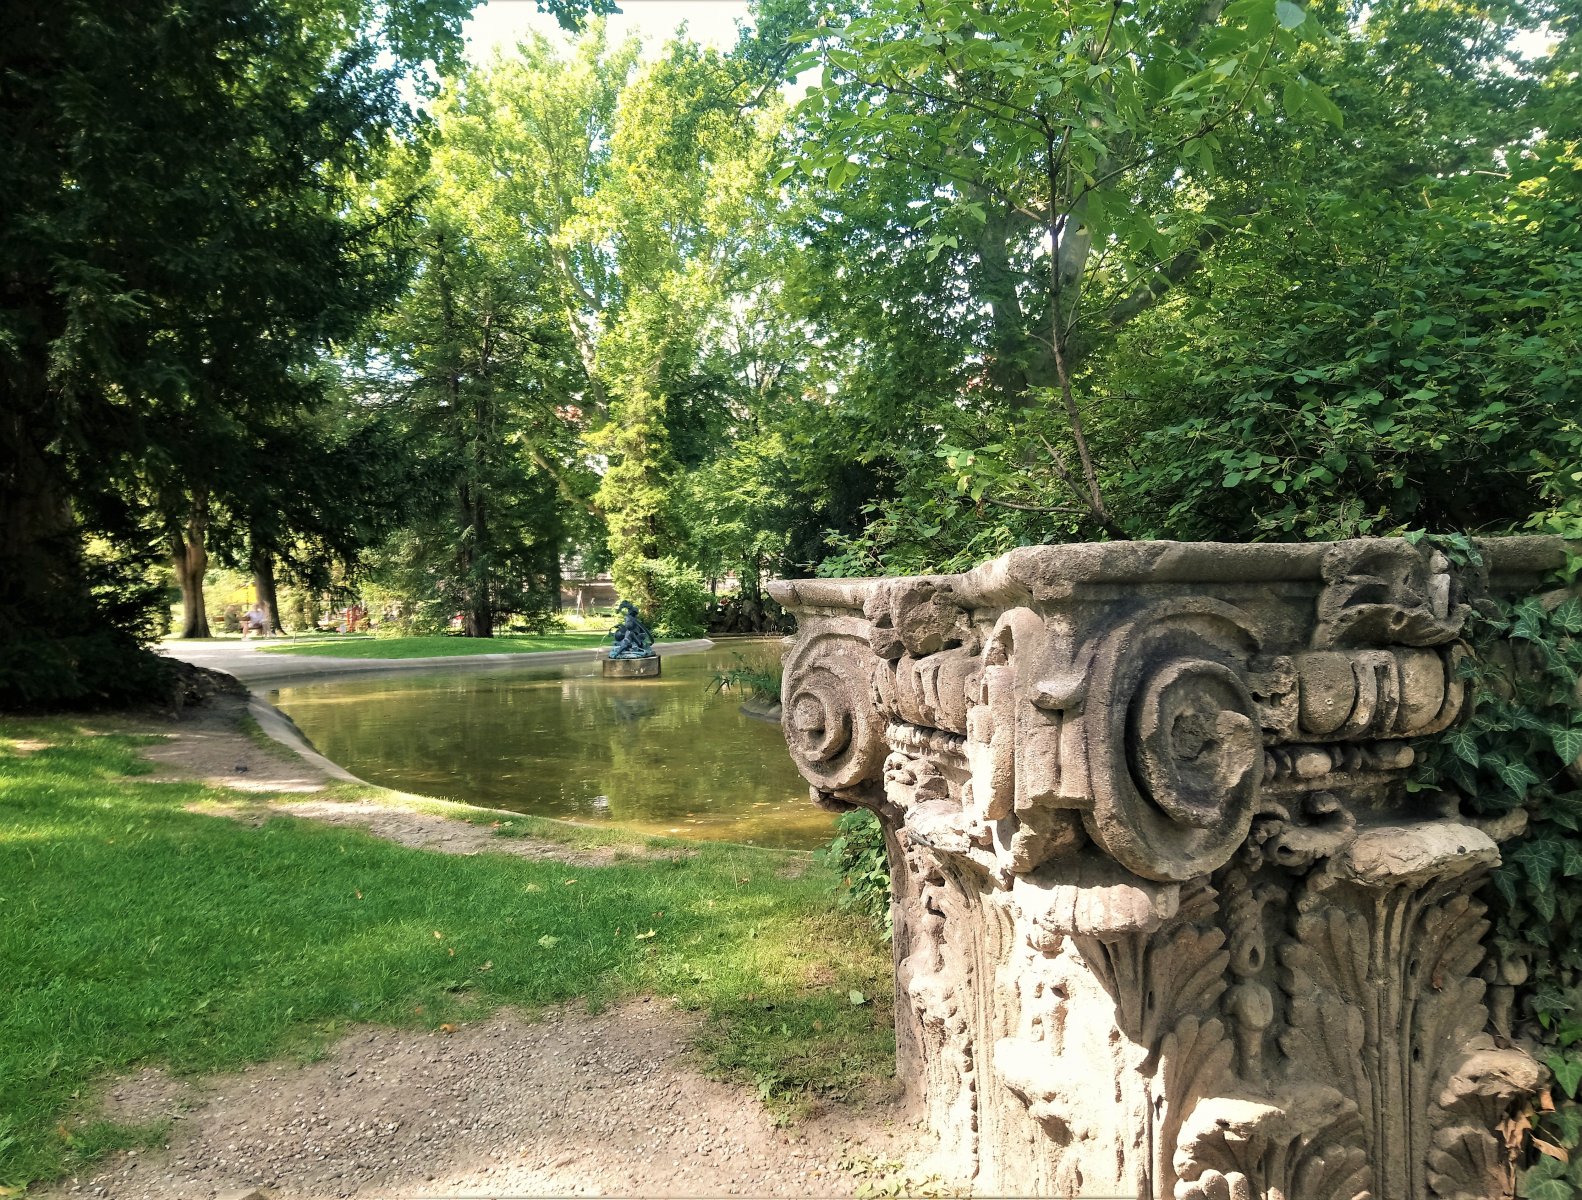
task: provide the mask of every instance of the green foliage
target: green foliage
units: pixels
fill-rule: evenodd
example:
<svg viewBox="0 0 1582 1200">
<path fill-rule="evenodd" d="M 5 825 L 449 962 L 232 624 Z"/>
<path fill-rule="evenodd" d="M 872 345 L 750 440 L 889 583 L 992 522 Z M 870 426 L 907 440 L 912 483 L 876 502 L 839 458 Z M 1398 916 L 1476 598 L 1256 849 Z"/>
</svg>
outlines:
<svg viewBox="0 0 1582 1200">
<path fill-rule="evenodd" d="M 375 214 L 363 205 L 363 181 L 381 170 L 392 140 L 413 134 L 417 120 L 398 92 L 402 82 L 423 86 L 425 62 L 453 63 L 465 0 L 323 1 L 298 4 L 213 0 L 109 5 L 73 0 L 45 14 L 19 15 L 0 40 L 1 193 L 0 377 L 7 413 L 0 440 L 0 624 L 31 624 L 36 651 L 25 670 L 58 673 L 55 696 L 106 695 L 104 682 L 71 676 L 96 669 L 70 642 L 122 615 L 98 606 L 82 558 L 84 542 L 96 535 L 135 555 L 199 518 L 234 545 L 246 541 L 250 519 L 269 509 L 304 515 L 334 505 L 341 492 L 289 467 L 294 447 L 309 445 L 302 421 L 325 397 L 313 360 L 399 290 L 406 266 L 387 238 L 406 217 L 401 205 Z"/>
<path fill-rule="evenodd" d="M 709 685 L 709 691 L 720 692 L 733 690 L 746 692 L 752 699 L 764 703 L 779 703 L 782 691 L 783 669 L 779 664 L 765 667 L 750 666 L 741 655 L 735 655 L 737 665 L 714 676 Z"/>
<path fill-rule="evenodd" d="M 810 201 L 808 248 L 826 327 L 852 330 L 851 362 L 837 364 L 840 402 L 819 416 L 862 455 L 867 435 L 885 442 L 851 520 L 835 525 L 823 574 L 909 571 L 980 559 L 1023 543 L 1118 535 L 1227 538 L 1333 536 L 1425 523 L 1438 528 L 1511 529 L 1544 512 L 1582 516 L 1575 475 L 1577 174 L 1573 146 L 1557 131 L 1578 94 L 1565 40 L 1554 62 L 1508 51 L 1515 34 L 1542 35 L 1552 7 L 1376 4 L 1356 12 L 1316 3 L 1258 73 L 1239 57 L 1282 22 L 1280 4 L 1121 8 L 1114 24 L 1158 19 L 1140 38 L 1105 42 L 1105 14 L 1079 6 L 1048 10 L 887 2 L 850 5 L 809 37 L 827 69 L 808 110 L 800 169 L 841 189 Z M 1149 107 L 1149 77 L 1229 47 L 1226 120 L 1194 126 L 1185 109 L 1214 104 L 1206 91 L 1167 113 Z M 1093 142 L 1050 153 L 1037 145 L 1094 104 Z M 1071 19 L 1071 30 L 1030 40 L 991 31 Z M 1088 155 L 1105 165 L 1046 180 L 1040 173 Z M 883 385 L 890 375 L 910 385 L 909 409 L 895 408 Z M 1104 64 L 1112 50 L 1137 69 L 1120 80 Z M 1085 431 L 1097 487 L 1086 481 L 1077 431 Z M 1066 309 L 1068 329 L 1047 329 L 1053 309 Z M 1183 32 L 1205 13 L 1215 24 L 1191 37 Z M 1070 258 L 1072 272 L 1054 281 L 1052 260 Z M 1063 336 L 1067 380 L 1051 358 Z M 1077 199 L 1099 197 L 1092 223 Z M 1151 132 L 1181 117 L 1176 138 Z M 1095 519 L 1101 493 L 1114 527 Z"/>
<path fill-rule="evenodd" d="M 1574 1152 L 1582 1140 L 1582 1107 L 1576 1104 L 1582 1058 L 1573 1047 L 1582 1036 L 1582 854 L 1582 595 L 1580 575 L 1569 577 L 1572 587 L 1511 603 L 1485 599 L 1478 603 L 1467 630 L 1472 651 L 1457 668 L 1477 699 L 1470 719 L 1423 746 L 1413 788 L 1454 787 L 1472 811 L 1486 818 L 1515 817 L 1526 820 L 1524 836 L 1506 847 L 1489 889 L 1493 928 L 1489 942 L 1500 982 L 1517 986 L 1526 1029 L 1552 1050 L 1548 1062 L 1562 1091 L 1557 1112 L 1534 1114 L 1536 1135 Z M 1573 1197 L 1572 1176 L 1539 1162 L 1527 1176 L 1531 1196 Z M 1476 569 L 1480 556 L 1467 538 L 1430 539 L 1453 560 Z"/>
<path fill-rule="evenodd" d="M 876 815 L 865 809 L 858 809 L 841 815 L 837 820 L 837 835 L 819 855 L 821 862 L 835 870 L 842 879 L 841 904 L 863 914 L 889 940 L 893 927 L 890 867 L 882 829 Z"/>
<path fill-rule="evenodd" d="M 959 388 L 930 398 L 944 422 L 951 406 L 977 403 L 1040 422 L 1050 454 L 1049 496 L 1063 496 L 1087 531 L 1124 536 L 1104 499 L 1076 375 L 1103 319 L 1122 325 L 1186 274 L 1233 218 L 1206 210 L 1205 196 L 1234 211 L 1238 204 L 1218 178 L 1225 161 L 1241 164 L 1260 127 L 1300 127 L 1341 118 L 1335 104 L 1294 65 L 1304 40 L 1319 35 L 1319 24 L 1297 5 L 1247 0 L 1222 5 L 1162 4 L 985 5 L 965 0 L 873 0 L 851 6 L 800 36 L 811 48 L 788 69 L 822 72 L 796 112 L 806 132 L 782 180 L 801 172 L 846 205 L 850 191 L 889 217 L 890 235 L 926 261 L 951 260 L 929 293 L 891 294 L 892 305 L 925 303 L 950 312 Z M 843 291 L 893 288 L 890 279 L 836 281 Z M 880 348 L 900 358 L 893 333 Z"/>
<path fill-rule="evenodd" d="M 649 563 L 648 571 L 651 593 L 656 597 L 656 607 L 653 611 L 654 633 L 658 636 L 676 639 L 702 636 L 707 630 L 705 614 L 712 597 L 700 570 L 673 557 L 666 557 Z"/>
<path fill-rule="evenodd" d="M 1155 532 L 1171 537 L 1340 538 L 1421 525 L 1444 529 L 1514 529 L 1538 512 L 1574 512 L 1582 489 L 1582 427 L 1576 405 L 1582 342 L 1582 165 L 1571 152 L 1541 145 L 1524 156 L 1513 176 L 1491 190 L 1483 180 L 1461 179 L 1397 199 L 1357 200 L 1336 193 L 1316 198 L 1312 209 L 1325 227 L 1349 229 L 1345 247 L 1192 306 L 1192 335 L 1153 354 L 1118 357 L 1107 386 L 1125 394 L 1178 397 L 1156 407 L 1162 426 L 1145 433 L 1120 484 L 1131 510 L 1147 514 Z"/>
</svg>

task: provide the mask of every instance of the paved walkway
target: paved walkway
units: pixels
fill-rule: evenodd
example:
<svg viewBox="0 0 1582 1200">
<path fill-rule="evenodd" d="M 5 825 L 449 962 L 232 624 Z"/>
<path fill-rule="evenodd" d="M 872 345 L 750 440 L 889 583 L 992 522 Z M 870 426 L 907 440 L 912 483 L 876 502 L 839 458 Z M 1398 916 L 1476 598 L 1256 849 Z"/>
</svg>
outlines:
<svg viewBox="0 0 1582 1200">
<path fill-rule="evenodd" d="M 380 671 L 535 667 L 594 661 L 608 652 L 601 648 L 519 653 L 500 653 L 400 659 L 356 659 L 311 655 L 261 653 L 268 645 L 289 644 L 287 639 L 237 639 L 177 640 L 161 642 L 159 651 L 175 659 L 231 674 L 249 687 L 337 675 Z M 655 644 L 661 657 L 710 649 L 714 643 L 706 638 Z"/>
</svg>

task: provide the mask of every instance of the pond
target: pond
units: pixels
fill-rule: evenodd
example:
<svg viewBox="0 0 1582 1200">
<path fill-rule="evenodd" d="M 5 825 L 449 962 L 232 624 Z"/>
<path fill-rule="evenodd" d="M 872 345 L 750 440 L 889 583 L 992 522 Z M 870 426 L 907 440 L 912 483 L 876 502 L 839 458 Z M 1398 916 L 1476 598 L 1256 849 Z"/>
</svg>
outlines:
<svg viewBox="0 0 1582 1200">
<path fill-rule="evenodd" d="M 740 714 L 741 693 L 710 691 L 714 675 L 737 666 L 767 667 L 777 662 L 781 643 L 776 639 L 725 643 L 707 652 L 665 657 L 660 679 L 603 680 L 597 659 L 562 667 L 461 669 L 352 676 L 277 689 L 269 695 L 322 753 L 364 779 L 389 787 L 512 811 L 695 840 L 718 840 L 787 848 L 813 848 L 829 840 L 834 818 L 811 805 L 805 784 L 791 763 L 778 725 Z"/>
</svg>

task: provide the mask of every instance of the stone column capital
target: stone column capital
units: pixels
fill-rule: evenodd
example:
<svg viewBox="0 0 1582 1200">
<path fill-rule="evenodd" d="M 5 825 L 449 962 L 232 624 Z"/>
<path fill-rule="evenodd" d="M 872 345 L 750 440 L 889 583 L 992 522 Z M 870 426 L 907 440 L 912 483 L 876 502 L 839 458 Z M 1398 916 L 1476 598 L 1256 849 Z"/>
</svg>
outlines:
<svg viewBox="0 0 1582 1200">
<path fill-rule="evenodd" d="M 1415 739 L 1444 730 L 1467 711 L 1460 636 L 1477 593 L 1534 591 L 1565 554 L 1555 538 L 1485 541 L 1482 571 L 1459 572 L 1435 549 L 1393 538 L 1304 545 L 1121 543 L 1024 548 L 958 576 L 776 582 L 770 591 L 800 622 L 786 654 L 783 696 L 787 745 L 820 804 L 874 809 L 887 830 L 896 885 L 898 1035 L 936 1124 L 992 1189 L 1058 1192 L 1105 1186 L 1157 1197 L 1245 1196 L 1412 1200 L 1476 1193 L 1490 1114 L 1538 1077 L 1527 1058 L 1487 1040 L 1479 941 L 1487 925 L 1472 893 L 1500 856 L 1495 840 L 1448 802 L 1407 792 Z M 1065 1080 L 1113 1078 L 1113 1113 L 1089 1111 Z"/>
</svg>

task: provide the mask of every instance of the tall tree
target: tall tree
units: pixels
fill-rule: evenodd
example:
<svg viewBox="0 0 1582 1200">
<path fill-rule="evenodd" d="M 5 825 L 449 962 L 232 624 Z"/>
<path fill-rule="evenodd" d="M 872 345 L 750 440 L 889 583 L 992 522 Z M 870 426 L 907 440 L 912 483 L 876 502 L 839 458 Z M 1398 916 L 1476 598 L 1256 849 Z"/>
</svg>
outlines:
<svg viewBox="0 0 1582 1200">
<path fill-rule="evenodd" d="M 226 489 L 231 447 L 257 414 L 303 401 L 299 371 L 316 349 L 389 293 L 399 274 L 374 250 L 378 219 L 349 219 L 347 200 L 409 120 L 395 85 L 413 66 L 455 45 L 464 0 L 415 0 L 389 5 L 143 0 L 113 6 L 72 0 L 51 10 L 15 14 L 0 45 L 0 130 L 8 147 L 0 173 L 0 376 L 6 417 L 0 443 L 0 691 L 8 702 L 100 698 L 141 684 L 132 641 L 102 620 L 83 573 L 81 539 L 92 528 L 127 537 L 144 522 L 126 498 L 151 493 L 163 500 L 168 533 L 188 544 Z"/>
<path fill-rule="evenodd" d="M 370 311 L 394 296 L 405 276 L 388 231 L 407 217 L 402 207 L 375 209 L 360 202 L 394 140 L 414 134 L 419 123 L 400 92 L 404 80 L 423 90 L 430 64 L 453 64 L 468 0 L 166 0 L 69 0 L 48 10 L 17 8 L 0 39 L 0 135 L 8 149 L 0 165 L 0 410 L 0 703 L 109 698 L 145 685 L 133 637 L 105 618 L 82 560 L 83 537 L 95 531 L 142 542 L 151 531 L 136 499 L 152 496 L 160 506 L 157 535 L 188 545 L 218 513 L 252 507 L 232 503 L 235 481 L 252 465 L 237 451 L 250 427 L 314 407 L 320 394 L 307 367 L 330 341 L 351 335 Z M 586 6 L 556 2 L 569 17 Z"/>
<path fill-rule="evenodd" d="M 472 228 L 512 245 L 518 273 L 540 277 L 548 311 L 559 313 L 577 351 L 578 372 L 564 399 L 587 421 L 587 448 L 603 474 L 592 504 L 606 525 L 617 586 L 649 611 L 656 607 L 659 563 L 668 554 L 687 551 L 687 532 L 677 502 L 680 475 L 710 459 L 731 425 L 733 391 L 722 333 L 756 211 L 751 198 L 763 192 L 771 140 L 742 105 L 746 80 L 718 56 L 678 41 L 657 61 L 638 68 L 635 44 L 611 48 L 596 25 L 565 59 L 539 39 L 468 77 L 460 90 L 450 171 L 485 202 Z"/>
<path fill-rule="evenodd" d="M 814 46 L 793 68 L 822 68 L 822 78 L 800 107 L 808 134 L 797 165 L 831 190 L 882 187 L 896 219 L 926 231 L 935 254 L 950 252 L 965 285 L 965 303 L 981 326 L 975 343 L 983 381 L 1012 412 L 1058 412 L 1057 435 L 1044 440 L 1051 465 L 1083 525 L 1113 537 L 1126 533 L 1105 499 L 1074 379 L 1097 313 L 1116 321 L 1149 305 L 1193 265 L 1231 216 L 1211 205 L 1216 160 L 1277 104 L 1332 114 L 1332 106 L 1290 63 L 1313 25 L 1306 11 L 1287 0 L 1179 0 L 1165 3 L 983 4 L 959 0 L 872 0 L 806 35 Z"/>
</svg>

